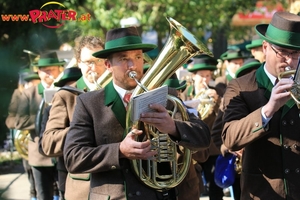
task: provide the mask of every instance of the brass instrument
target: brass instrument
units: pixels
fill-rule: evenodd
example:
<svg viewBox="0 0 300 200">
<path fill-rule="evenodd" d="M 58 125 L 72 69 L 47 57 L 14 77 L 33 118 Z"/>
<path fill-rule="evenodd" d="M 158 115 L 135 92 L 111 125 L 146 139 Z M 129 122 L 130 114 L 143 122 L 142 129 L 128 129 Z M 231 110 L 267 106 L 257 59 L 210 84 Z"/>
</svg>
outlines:
<svg viewBox="0 0 300 200">
<path fill-rule="evenodd" d="M 28 142 L 30 139 L 30 132 L 27 130 L 17 130 L 14 137 L 14 144 L 16 149 L 22 158 L 28 160 Z"/>
<path fill-rule="evenodd" d="M 299 75 L 300 71 L 299 67 L 300 65 L 300 58 L 298 62 L 297 69 L 295 70 L 291 70 L 290 67 L 287 67 L 285 72 L 280 73 L 278 76 L 278 80 L 281 80 L 283 78 L 293 78 L 294 82 L 294 83 L 290 91 L 291 96 L 294 100 L 295 101 L 298 108 L 299 110 L 300 108 L 300 73 Z"/>
<path fill-rule="evenodd" d="M 131 162 L 134 172 L 145 185 L 155 189 L 162 190 L 176 187 L 185 177 L 188 171 L 191 160 L 191 152 L 189 149 L 179 146 L 170 139 L 168 134 L 159 132 L 155 127 L 139 122 L 132 122 L 131 117 L 131 104 L 129 104 L 126 120 L 126 129 L 127 134 L 133 126 L 139 129 L 143 129 L 146 136 L 142 139 L 136 138 L 137 141 L 151 140 L 152 148 L 157 150 L 158 153 L 155 160 L 132 160 Z M 207 54 L 212 56 L 212 53 L 208 50 L 206 46 L 199 41 L 184 27 L 172 18 L 167 18 L 171 28 L 169 37 L 165 45 L 153 64 L 148 70 L 140 82 L 138 82 L 135 78 L 135 73 L 129 73 L 130 78 L 134 78 L 139 86 L 133 92 L 131 98 L 144 92 L 145 91 L 154 89 L 161 86 L 176 70 L 190 59 L 190 58 L 200 54 Z M 173 110 L 169 112 L 172 117 L 174 117 L 175 113 L 181 112 L 182 120 L 189 120 L 188 115 L 184 106 L 178 98 L 169 95 L 168 100 L 172 102 L 174 106 Z M 160 174 L 158 171 L 158 165 L 165 163 L 172 168 L 170 174 Z M 177 150 L 180 149 L 183 155 L 183 159 L 179 161 L 177 157 Z"/>
<path fill-rule="evenodd" d="M 197 106 L 197 110 L 199 114 L 200 115 L 202 120 L 206 119 L 213 111 L 214 110 L 215 102 L 214 98 L 211 97 L 206 94 L 206 93 L 209 88 L 204 80 L 203 83 L 205 87 L 205 89 L 197 94 L 193 99 L 194 100 L 199 100 L 199 105 Z"/>
<path fill-rule="evenodd" d="M 241 174 L 242 170 L 242 155 L 241 157 L 237 156 L 236 155 L 235 166 L 235 172 L 236 170 L 237 174 Z"/>
<path fill-rule="evenodd" d="M 106 86 L 112 79 L 112 75 L 108 70 L 104 70 L 106 71 L 97 79 L 99 80 L 96 80 L 97 73 L 95 72 L 91 72 L 92 78 L 93 76 L 93 81 L 96 86 L 96 90 L 98 90 Z"/>
</svg>

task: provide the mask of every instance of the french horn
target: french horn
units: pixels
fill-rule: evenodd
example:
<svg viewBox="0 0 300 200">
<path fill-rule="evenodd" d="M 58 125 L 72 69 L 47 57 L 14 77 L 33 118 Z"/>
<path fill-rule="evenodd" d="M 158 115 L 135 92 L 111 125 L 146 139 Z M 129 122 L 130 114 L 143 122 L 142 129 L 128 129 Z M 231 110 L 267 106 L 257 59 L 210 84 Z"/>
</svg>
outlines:
<svg viewBox="0 0 300 200">
<path fill-rule="evenodd" d="M 27 160 L 28 160 L 28 142 L 31 138 L 30 133 L 28 130 L 17 130 L 14 137 L 14 144 L 17 151 L 20 155 L 23 158 Z"/>
<path fill-rule="evenodd" d="M 131 118 L 132 105 L 129 102 L 126 118 L 126 131 L 129 132 L 133 126 L 144 130 L 145 136 L 142 138 L 136 137 L 136 141 L 144 141 L 150 138 L 152 148 L 157 150 L 158 153 L 154 160 L 131 160 L 133 170 L 137 177 L 146 185 L 152 188 L 159 190 L 169 189 L 177 186 L 185 177 L 188 171 L 191 160 L 191 151 L 188 149 L 181 146 L 172 141 L 168 134 L 159 132 L 156 128 L 138 121 L 134 123 Z M 141 80 L 140 82 L 135 79 L 140 87 L 136 87 L 132 94 L 131 99 L 144 92 L 150 90 L 160 87 L 175 71 L 192 57 L 202 54 L 206 54 L 212 56 L 212 54 L 205 45 L 198 40 L 183 26 L 172 18 L 167 18 L 170 26 L 170 35 L 160 53 Z M 173 103 L 175 109 L 168 111 L 173 118 L 177 112 L 181 113 L 182 120 L 188 120 L 189 118 L 185 107 L 177 97 L 168 95 L 168 100 Z M 171 168 L 169 173 L 160 173 L 157 166 L 165 164 Z M 178 148 L 183 153 L 183 160 L 179 160 L 177 156 Z M 130 78 L 135 78 L 134 73 L 129 73 Z"/>
</svg>

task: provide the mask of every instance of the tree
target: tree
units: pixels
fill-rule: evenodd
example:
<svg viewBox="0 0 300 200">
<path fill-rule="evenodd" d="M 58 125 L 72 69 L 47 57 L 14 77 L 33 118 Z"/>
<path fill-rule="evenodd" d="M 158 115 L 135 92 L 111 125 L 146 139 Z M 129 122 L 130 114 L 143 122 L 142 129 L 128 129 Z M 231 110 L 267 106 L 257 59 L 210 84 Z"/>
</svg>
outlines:
<svg viewBox="0 0 300 200">
<path fill-rule="evenodd" d="M 244 41 L 249 39 L 249 35 L 253 34 L 253 27 L 232 27 L 231 22 L 233 15 L 238 12 L 248 12 L 253 10 L 255 6 L 256 0 L 182 0 L 178 1 L 174 0 L 73 0 L 56 0 L 55 2 L 61 3 L 66 9 L 76 11 L 77 21 L 65 21 L 62 27 L 55 29 L 48 28 L 39 23 L 17 21 L 11 22 L 0 20 L 0 53 L 1 65 L 0 69 L 1 79 L 0 89 L 4 91 L 1 106 L 1 116 L 5 119 L 10 96 L 17 85 L 18 75 L 17 73 L 21 67 L 28 65 L 27 55 L 23 53 L 23 49 L 27 49 L 39 53 L 48 49 L 57 49 L 62 43 L 67 42 L 74 44 L 74 39 L 81 35 L 95 35 L 105 38 L 106 31 L 112 28 L 120 27 L 120 20 L 124 18 L 133 17 L 137 18 L 140 23 L 140 32 L 144 31 L 153 30 L 157 32 L 159 50 L 163 47 L 164 38 L 168 37 L 170 29 L 166 17 L 172 17 L 188 29 L 198 38 L 210 47 L 217 58 L 220 54 L 226 50 L 228 39 L 233 38 L 238 41 Z M 46 3 L 54 1 L 42 0 L 30 1 L 32 0 L 10 1 L 0 0 L 0 6 L 1 14 L 28 14 L 29 10 L 38 9 Z M 286 0 L 269 0 L 265 3 L 274 4 L 277 2 L 282 4 L 287 7 Z M 1 133 L 5 129 L 4 120 L 3 118 L 0 127 Z M 54 25 L 62 22 L 52 19 L 49 23 Z M 57 5 L 47 5 L 47 9 L 57 8 Z"/>
</svg>

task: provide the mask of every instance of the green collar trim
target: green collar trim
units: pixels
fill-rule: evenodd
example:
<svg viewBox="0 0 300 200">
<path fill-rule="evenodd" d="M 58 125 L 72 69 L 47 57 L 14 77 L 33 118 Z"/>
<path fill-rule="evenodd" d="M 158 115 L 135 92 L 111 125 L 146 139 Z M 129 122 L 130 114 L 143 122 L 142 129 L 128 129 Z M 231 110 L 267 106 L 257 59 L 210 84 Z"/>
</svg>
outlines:
<svg viewBox="0 0 300 200">
<path fill-rule="evenodd" d="M 126 110 L 122 101 L 119 95 L 115 89 L 113 85 L 113 83 L 112 81 L 106 85 L 104 89 L 105 95 L 105 102 L 104 100 L 105 106 L 111 106 L 111 108 L 115 116 L 121 125 L 125 130 L 126 126 Z"/>
<path fill-rule="evenodd" d="M 266 88 L 264 95 L 267 99 L 270 99 L 271 93 L 273 86 L 273 85 L 268 77 L 265 72 L 264 69 L 263 65 L 257 69 L 256 73 L 256 77 L 259 89 L 260 88 Z M 283 110 L 282 113 L 281 118 L 295 105 L 295 101 L 292 99 L 291 99 L 287 101 L 287 103 L 283 106 Z"/>
<path fill-rule="evenodd" d="M 42 84 L 43 83 L 39 83 L 37 87 L 38 87 L 38 92 L 43 98 L 45 88 L 44 87 Z"/>
<path fill-rule="evenodd" d="M 226 74 L 226 78 L 229 82 L 230 81 L 234 78 L 229 74 Z"/>
<path fill-rule="evenodd" d="M 82 90 L 89 91 L 90 91 L 90 90 L 86 84 L 83 79 L 83 77 L 81 77 L 78 81 L 77 79 L 76 86 L 77 88 Z"/>
</svg>

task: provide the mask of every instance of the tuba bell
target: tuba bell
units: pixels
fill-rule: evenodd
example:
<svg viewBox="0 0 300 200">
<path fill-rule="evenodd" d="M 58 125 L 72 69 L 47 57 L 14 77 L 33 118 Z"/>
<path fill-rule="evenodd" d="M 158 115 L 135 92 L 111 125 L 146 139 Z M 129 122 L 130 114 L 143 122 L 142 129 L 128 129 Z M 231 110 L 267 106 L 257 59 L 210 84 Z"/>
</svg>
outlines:
<svg viewBox="0 0 300 200">
<path fill-rule="evenodd" d="M 158 153 L 154 160 L 131 160 L 133 170 L 137 177 L 146 185 L 152 188 L 160 190 L 169 189 L 177 186 L 185 177 L 188 171 L 191 160 L 191 151 L 188 149 L 178 145 L 171 140 L 167 134 L 159 132 L 156 128 L 138 121 L 134 123 L 131 119 L 131 104 L 129 104 L 126 117 L 126 129 L 127 134 L 133 126 L 139 129 L 143 129 L 146 136 L 142 139 L 136 138 L 137 141 L 144 141 L 150 138 L 152 148 L 157 150 Z M 212 56 L 212 54 L 205 45 L 199 41 L 183 26 L 172 18 L 167 18 L 170 25 L 170 35 L 165 45 L 160 53 L 141 80 L 139 83 L 135 78 L 135 73 L 129 73 L 130 77 L 135 79 L 137 83 L 140 87 L 136 87 L 132 94 L 131 99 L 144 92 L 150 90 L 160 87 L 176 70 L 190 59 L 190 58 L 200 54 L 207 54 Z M 185 107 L 178 98 L 170 95 L 166 98 L 174 105 L 173 111 L 168 111 L 173 118 L 176 112 L 180 112 L 182 120 L 185 121 L 189 119 Z M 171 167 L 170 172 L 166 174 L 158 172 L 158 165 L 165 164 Z M 179 161 L 177 154 L 179 148 L 183 155 L 183 159 Z"/>
</svg>

